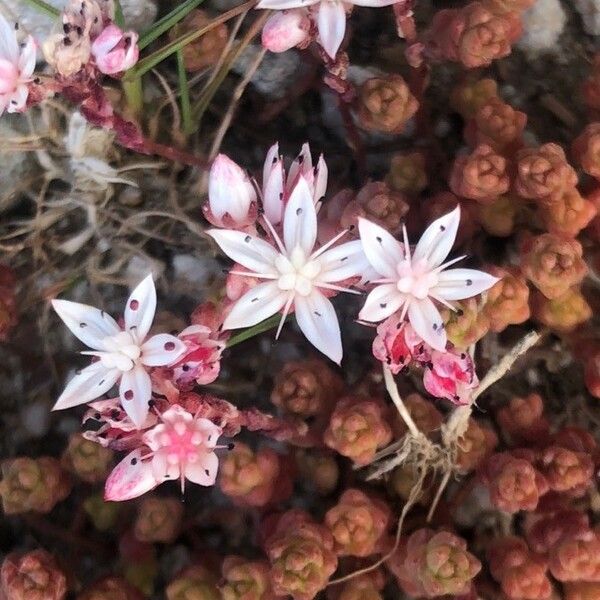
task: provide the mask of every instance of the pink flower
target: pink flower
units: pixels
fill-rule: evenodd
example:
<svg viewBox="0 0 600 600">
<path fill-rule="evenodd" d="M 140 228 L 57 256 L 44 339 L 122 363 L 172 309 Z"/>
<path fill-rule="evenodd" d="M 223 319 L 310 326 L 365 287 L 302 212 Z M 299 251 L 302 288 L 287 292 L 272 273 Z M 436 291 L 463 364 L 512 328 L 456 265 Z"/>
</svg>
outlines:
<svg viewBox="0 0 600 600">
<path fill-rule="evenodd" d="M 469 400 L 469 392 L 477 387 L 479 382 L 474 369 L 473 361 L 468 353 L 441 352 L 433 350 L 431 354 L 430 363 L 425 372 L 423 382 L 427 391 L 435 397 L 448 399 L 457 404 L 467 404 Z"/>
<path fill-rule="evenodd" d="M 199 485 L 208 486 L 214 485 L 218 469 L 218 458 L 215 452 L 222 429 L 208 419 L 196 417 L 178 405 L 173 405 L 160 416 L 161 422 L 144 433 L 142 440 L 146 447 L 136 449 L 129 454 L 119 463 L 108 477 L 105 487 L 105 501 L 122 501 L 137 497 L 153 489 L 164 481 L 180 479 L 183 493 L 186 479 Z"/>
<path fill-rule="evenodd" d="M 309 37 L 310 21 L 307 10 L 303 9 L 293 9 L 275 13 L 270 16 L 263 27 L 262 34 L 262 44 L 266 49 L 277 53 L 284 52 L 292 48 L 305 44 Z"/>
<path fill-rule="evenodd" d="M 393 374 L 397 374 L 413 360 L 424 363 L 428 363 L 431 356 L 431 349 L 415 332 L 410 323 L 402 320 L 396 313 L 384 321 L 377 328 L 377 335 L 373 342 L 372 350 L 375 358 L 387 364 Z"/>
<path fill-rule="evenodd" d="M 256 219 L 257 213 L 256 199 L 257 195 L 253 184 L 245 171 L 233 161 L 223 154 L 219 154 L 214 160 L 209 173 L 208 194 L 208 201 L 203 208 L 204 215 L 209 222 L 218 227 L 226 227 L 234 229 L 242 229 L 253 223 Z"/>
<path fill-rule="evenodd" d="M 0 13 L 0 116 L 5 110 L 10 113 L 24 111 L 29 92 L 28 84 L 32 81 L 32 75 L 35 68 L 36 56 L 36 46 L 32 37 L 28 36 L 23 46 L 19 44 L 15 28 L 10 25 Z"/>
<path fill-rule="evenodd" d="M 103 74 L 113 75 L 127 70 L 134 66 L 138 60 L 139 56 L 139 50 L 137 46 L 138 34 L 134 32 L 124 32 L 114 24 L 109 24 L 94 41 L 91 48 L 92 55 L 95 59 L 98 68 Z"/>
</svg>

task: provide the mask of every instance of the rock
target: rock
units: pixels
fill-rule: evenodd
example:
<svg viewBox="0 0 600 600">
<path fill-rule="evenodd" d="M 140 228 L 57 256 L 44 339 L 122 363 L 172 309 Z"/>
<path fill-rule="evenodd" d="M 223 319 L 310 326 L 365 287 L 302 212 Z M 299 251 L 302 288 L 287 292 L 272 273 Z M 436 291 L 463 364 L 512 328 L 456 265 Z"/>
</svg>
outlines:
<svg viewBox="0 0 600 600">
<path fill-rule="evenodd" d="M 31 152 L 18 152 L 8 146 L 0 147 L 0 161 L 2 165 L 2 195 L 7 197 L 10 192 L 22 187 L 28 176 L 34 171 L 35 167 L 34 154 Z M 21 136 L 28 135 L 26 120 L 22 115 L 8 115 L 4 115 L 0 121 L 0 138 L 3 140 L 16 139 Z"/>
<path fill-rule="evenodd" d="M 24 30 L 33 35 L 37 42 L 41 42 L 49 35 L 54 25 L 54 19 L 23 0 L 3 0 L 1 5 L 5 8 L 3 12 L 7 18 L 17 21 Z M 155 20 L 158 10 L 157 0 L 120 0 L 127 27 L 140 31 L 147 29 Z M 67 0 L 45 0 L 49 4 L 61 10 L 66 4 Z"/>
<path fill-rule="evenodd" d="M 573 0 L 574 8 L 580 13 L 584 29 L 588 34 L 596 36 L 596 35 L 600 35 L 600 0 Z"/>
<path fill-rule="evenodd" d="M 567 18 L 559 0 L 537 0 L 531 8 L 523 13 L 522 22 L 524 32 L 517 45 L 521 50 L 534 55 L 540 53 L 559 50 L 558 40 L 564 29 Z"/>
</svg>

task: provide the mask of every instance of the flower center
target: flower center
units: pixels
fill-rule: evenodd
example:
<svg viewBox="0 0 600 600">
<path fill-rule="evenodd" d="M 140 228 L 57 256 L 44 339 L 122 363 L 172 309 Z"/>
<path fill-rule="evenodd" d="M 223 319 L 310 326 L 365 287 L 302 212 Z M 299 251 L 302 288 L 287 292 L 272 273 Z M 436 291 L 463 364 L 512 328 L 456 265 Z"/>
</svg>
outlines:
<svg viewBox="0 0 600 600">
<path fill-rule="evenodd" d="M 160 438 L 160 443 L 167 455 L 167 461 L 172 465 L 176 465 L 182 463 L 192 463 L 198 460 L 200 452 L 204 439 L 203 435 L 199 432 L 189 427 L 184 421 L 179 421 L 167 428 Z"/>
<path fill-rule="evenodd" d="M 430 290 L 438 284 L 438 274 L 428 270 L 426 261 L 420 260 L 413 263 L 409 260 L 405 260 L 398 264 L 397 270 L 399 277 L 397 284 L 397 288 L 401 293 L 408 294 L 417 299 L 423 299 L 429 296 Z"/>
<path fill-rule="evenodd" d="M 104 367 L 111 369 L 116 368 L 122 371 L 129 371 L 134 367 L 141 354 L 141 347 L 135 342 L 131 333 L 122 331 L 117 334 L 104 338 L 103 343 L 105 350 L 100 359 Z"/>
<path fill-rule="evenodd" d="M 279 289 L 283 291 L 293 291 L 302 296 L 308 296 L 311 292 L 315 278 L 319 275 L 321 269 L 318 261 L 311 261 L 300 247 L 296 246 L 292 251 L 289 256 L 279 255 L 274 263 L 278 271 L 279 277 L 277 281 Z"/>
</svg>

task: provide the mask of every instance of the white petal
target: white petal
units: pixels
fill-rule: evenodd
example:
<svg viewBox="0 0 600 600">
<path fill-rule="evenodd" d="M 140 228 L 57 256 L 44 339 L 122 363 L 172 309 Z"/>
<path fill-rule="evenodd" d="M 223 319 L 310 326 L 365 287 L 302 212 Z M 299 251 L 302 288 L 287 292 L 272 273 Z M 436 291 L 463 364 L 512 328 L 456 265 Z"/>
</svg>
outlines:
<svg viewBox="0 0 600 600">
<path fill-rule="evenodd" d="M 113 470 L 107 479 L 105 486 L 104 497 L 105 501 L 124 501 L 138 497 L 151 490 L 158 485 L 152 471 L 151 461 L 147 460 L 142 460 L 142 450 L 136 449 L 125 457 Z"/>
<path fill-rule="evenodd" d="M 218 470 L 218 457 L 213 451 L 200 456 L 198 462 L 186 463 L 184 475 L 190 481 L 199 485 L 206 486 L 214 485 Z"/>
<path fill-rule="evenodd" d="M 263 182 L 264 186 L 263 193 L 263 208 L 266 217 L 272 225 L 276 225 L 280 223 L 282 218 L 284 206 L 284 170 L 282 161 L 277 158 L 277 162 L 269 172 L 267 177 Z"/>
<path fill-rule="evenodd" d="M 277 313 L 284 305 L 288 296 L 288 292 L 282 292 L 274 282 L 265 282 L 254 287 L 243 295 L 235 304 L 227 316 L 223 324 L 224 329 L 234 329 L 252 326 Z"/>
<path fill-rule="evenodd" d="M 331 302 L 322 294 L 315 289 L 308 297 L 297 296 L 294 303 L 296 320 L 299 327 L 311 344 L 337 364 L 341 362 L 343 353 L 339 323 L 335 310 Z"/>
<path fill-rule="evenodd" d="M 371 266 L 363 250 L 362 244 L 360 240 L 356 240 L 338 245 L 322 254 L 319 260 L 322 270 L 317 280 L 324 282 L 333 282 L 340 281 L 357 276 L 362 276 Z"/>
<path fill-rule="evenodd" d="M 0 57 L 5 58 L 15 65 L 18 65 L 19 51 L 19 47 L 14 26 L 14 24 L 10 24 L 2 14 L 0 14 Z"/>
<path fill-rule="evenodd" d="M 421 300 L 412 299 L 408 309 L 408 318 L 414 330 L 424 341 L 435 349 L 444 352 L 446 346 L 447 338 L 445 330 L 443 326 L 443 320 L 438 310 L 429 298 Z"/>
<path fill-rule="evenodd" d="M 144 340 L 152 324 L 156 309 L 157 300 L 155 287 L 152 275 L 148 275 L 133 291 L 127 301 L 124 313 L 125 327 L 133 336 L 140 343 Z"/>
<path fill-rule="evenodd" d="M 7 112 L 10 113 L 18 113 L 24 111 L 29 92 L 29 88 L 27 84 L 22 83 L 17 86 L 15 91 L 10 95 L 10 99 Z"/>
<path fill-rule="evenodd" d="M 384 284 L 376 287 L 369 294 L 359 314 L 359 319 L 370 322 L 378 322 L 383 320 L 395 313 L 403 304 L 406 300 L 406 296 L 399 292 L 395 284 Z"/>
<path fill-rule="evenodd" d="M 171 364 L 175 362 L 185 354 L 187 347 L 181 340 L 174 336 L 169 334 L 158 334 L 148 339 L 141 347 L 141 361 L 144 365 L 153 367 L 156 366 L 162 366 Z"/>
<path fill-rule="evenodd" d="M 435 295 L 446 300 L 459 300 L 472 297 L 492 287 L 498 280 L 498 278 L 479 270 L 463 268 L 458 268 L 440 272 L 438 276 L 438 284 L 430 291 Z"/>
<path fill-rule="evenodd" d="M 234 261 L 242 265 L 253 272 L 265 274 L 270 273 L 275 273 L 274 262 L 279 253 L 271 245 L 257 237 L 239 231 L 231 230 L 210 229 L 206 233 L 212 237 L 226 255 Z"/>
<path fill-rule="evenodd" d="M 120 332 L 118 325 L 112 317 L 103 311 L 91 306 L 79 303 L 57 299 L 52 301 L 53 308 L 72 333 L 88 347 L 98 350 L 105 350 L 102 341 L 105 337 L 114 335 Z"/>
<path fill-rule="evenodd" d="M 28 36 L 24 46 L 21 50 L 21 53 L 19 59 L 19 68 L 21 79 L 28 79 L 33 73 L 35 68 L 37 51 L 35 42 L 32 36 Z"/>
<path fill-rule="evenodd" d="M 264 186 L 274 165 L 280 160 L 279 149 L 279 145 L 276 141 L 269 149 L 266 155 L 263 167 L 263 175 L 262 182 Z"/>
<path fill-rule="evenodd" d="M 256 200 L 256 192 L 245 171 L 236 163 L 224 154 L 219 154 L 214 160 L 209 173 L 208 191 L 210 208 L 214 216 L 221 220 L 227 212 L 235 222 L 240 222 L 247 218 L 251 203 Z"/>
<path fill-rule="evenodd" d="M 346 15 L 343 3 L 333 0 L 323 0 L 320 5 L 318 15 L 318 28 L 321 45 L 330 57 L 334 59 L 343 40 L 346 27 Z"/>
<path fill-rule="evenodd" d="M 398 2 L 398 0 L 347 0 L 352 4 L 358 6 L 377 8 L 389 6 L 394 4 Z"/>
<path fill-rule="evenodd" d="M 315 204 L 324 198 L 326 191 L 328 180 L 328 169 L 325 161 L 323 155 L 320 155 L 316 170 L 314 186 L 313 201 L 314 199 Z"/>
<path fill-rule="evenodd" d="M 149 410 L 149 402 L 151 399 L 152 386 L 150 377 L 143 366 L 137 366 L 129 371 L 123 373 L 119 388 L 119 394 L 122 406 L 133 423 L 139 428 L 144 424 Z"/>
<path fill-rule="evenodd" d="M 163 481 L 179 479 L 180 475 L 180 469 L 179 464 L 170 464 L 167 459 L 168 451 L 157 451 L 152 460 L 152 472 L 157 482 L 163 482 Z"/>
<path fill-rule="evenodd" d="M 424 258 L 430 268 L 434 268 L 442 264 L 452 248 L 455 240 L 460 220 L 460 206 L 457 206 L 454 210 L 438 219 L 435 220 L 425 231 L 418 242 L 413 254 L 413 263 Z"/>
<path fill-rule="evenodd" d="M 288 193 L 292 190 L 301 176 L 303 175 L 312 190 L 314 175 L 312 168 L 312 159 L 309 143 L 303 143 L 300 153 L 294 160 L 290 166 L 287 181 L 287 189 Z"/>
<path fill-rule="evenodd" d="M 112 388 L 119 379 L 121 372 L 117 369 L 107 369 L 98 361 L 83 369 L 70 380 L 53 407 L 53 410 L 60 410 L 70 408 L 78 405 L 87 403 L 101 396 Z"/>
<path fill-rule="evenodd" d="M 294 8 L 298 8 L 312 5 L 317 3 L 321 0 L 261 0 L 255 7 L 259 9 L 284 10 Z"/>
<path fill-rule="evenodd" d="M 385 277 L 398 278 L 397 268 L 398 264 L 404 260 L 404 252 L 402 244 L 395 239 L 388 231 L 376 224 L 364 218 L 359 218 L 358 223 L 360 237 L 365 255 L 373 267 L 377 272 Z"/>
<path fill-rule="evenodd" d="M 300 246 L 306 255 L 310 255 L 315 244 L 317 232 L 317 221 L 315 207 L 313 201 L 311 192 L 305 179 L 300 177 L 291 194 L 284 212 L 283 232 L 285 248 L 291 253 L 296 246 Z"/>
</svg>

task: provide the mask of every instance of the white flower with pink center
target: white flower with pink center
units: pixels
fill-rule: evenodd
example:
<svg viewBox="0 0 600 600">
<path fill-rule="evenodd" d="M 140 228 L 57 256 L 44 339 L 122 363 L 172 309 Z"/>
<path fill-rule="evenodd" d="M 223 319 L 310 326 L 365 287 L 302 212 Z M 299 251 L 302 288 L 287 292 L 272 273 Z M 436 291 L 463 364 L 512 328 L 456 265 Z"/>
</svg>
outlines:
<svg viewBox="0 0 600 600">
<path fill-rule="evenodd" d="M 32 37 L 28 35 L 23 45 L 19 44 L 16 30 L 0 13 L 0 115 L 5 111 L 11 113 L 24 111 L 29 93 L 29 84 L 31 83 L 36 61 L 36 46 Z"/>
<path fill-rule="evenodd" d="M 196 417 L 178 405 L 173 405 L 160 416 L 161 422 L 145 433 L 142 439 L 147 448 L 136 449 L 124 458 L 115 468 L 107 479 L 105 487 L 105 500 L 120 501 L 131 499 L 146 493 L 165 481 L 180 480 L 182 493 L 184 493 L 186 479 L 201 486 L 212 486 L 215 482 L 218 470 L 218 458 L 214 450 L 225 446 L 216 446 L 222 432 L 221 428 L 208 419 Z"/>
<path fill-rule="evenodd" d="M 65 300 L 53 300 L 51 305 L 72 333 L 92 350 L 81 352 L 86 355 L 95 356 L 97 360 L 82 370 L 71 379 L 54 406 L 54 410 L 68 408 L 90 402 L 107 392 L 119 382 L 119 395 L 123 408 L 137 428 L 142 426 L 148 413 L 152 390 L 149 368 L 169 365 L 178 361 L 187 350 L 186 344 L 176 337 L 168 334 L 159 334 L 146 339 L 154 318 L 157 303 L 155 286 L 150 274 L 134 289 L 127 302 L 124 315 L 125 328 L 121 329 L 113 318 L 102 310 L 87 305 Z"/>
<path fill-rule="evenodd" d="M 465 256 L 444 262 L 454 243 L 460 219 L 460 210 L 458 206 L 454 211 L 434 221 L 422 235 L 412 254 L 404 227 L 404 244 L 396 240 L 388 231 L 364 218 L 359 219 L 359 230 L 364 252 L 371 265 L 381 277 L 370 282 L 378 285 L 369 294 L 359 316 L 361 320 L 379 323 L 399 311 L 401 321 L 407 317 L 415 332 L 429 345 L 440 352 L 445 350 L 447 338 L 442 319 L 435 301 L 454 310 L 451 301 L 472 297 L 490 288 L 498 281 L 496 277 L 475 269 L 447 269 Z"/>
</svg>

